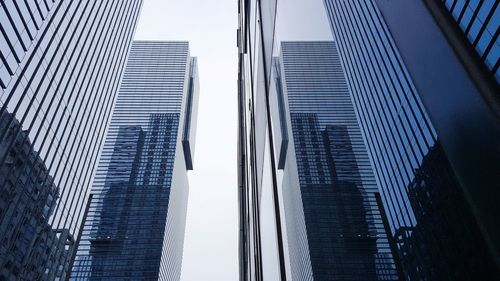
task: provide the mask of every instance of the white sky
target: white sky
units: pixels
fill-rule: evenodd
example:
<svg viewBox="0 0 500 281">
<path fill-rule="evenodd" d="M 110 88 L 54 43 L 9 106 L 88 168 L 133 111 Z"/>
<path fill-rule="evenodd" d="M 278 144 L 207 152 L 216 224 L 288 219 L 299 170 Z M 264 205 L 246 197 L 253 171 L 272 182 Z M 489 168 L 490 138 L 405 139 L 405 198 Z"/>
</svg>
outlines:
<svg viewBox="0 0 500 281">
<path fill-rule="evenodd" d="M 194 171 L 189 172 L 190 187 L 182 275 L 181 281 L 196 281 L 203 280 L 232 281 L 238 279 L 238 234 L 236 156 L 237 118 L 236 82 L 237 78 L 237 51 L 236 44 L 237 14 L 237 0 L 145 0 L 135 39 L 149 40 L 185 40 L 190 42 L 190 52 L 192 56 L 197 56 L 200 80 L 200 95 L 196 145 L 194 163 Z"/>
</svg>

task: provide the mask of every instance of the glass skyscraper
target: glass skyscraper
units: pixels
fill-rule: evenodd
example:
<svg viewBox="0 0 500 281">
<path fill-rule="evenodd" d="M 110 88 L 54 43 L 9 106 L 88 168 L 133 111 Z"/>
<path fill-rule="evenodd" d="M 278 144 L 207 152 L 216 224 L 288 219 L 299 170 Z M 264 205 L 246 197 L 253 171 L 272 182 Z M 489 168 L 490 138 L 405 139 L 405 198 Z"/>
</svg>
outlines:
<svg viewBox="0 0 500 281">
<path fill-rule="evenodd" d="M 64 280 L 74 254 L 88 206 L 89 190 L 95 166 L 111 113 L 143 0 L 107 1 L 24 1 L 9 0 L 0 2 L 0 229 L 0 280 Z"/>
<path fill-rule="evenodd" d="M 91 192 L 90 207 L 72 271 L 70 280 L 179 280 L 181 267 L 188 194 L 187 170 L 192 169 L 199 89 L 196 58 L 190 57 L 188 42 L 135 41 L 132 46 L 108 133 Z"/>
<path fill-rule="evenodd" d="M 478 72 L 456 51 L 462 46 L 448 38 L 446 31 L 431 12 L 432 8 L 419 1 L 348 1 L 324 0 L 334 36 L 339 46 L 339 50 L 349 86 L 381 190 L 382 199 L 386 207 L 392 234 L 398 250 L 407 280 L 498 280 L 500 276 L 498 256 L 499 252 L 498 205 L 493 199 L 499 194 L 498 188 L 500 155 L 498 148 L 500 141 L 500 123 L 494 109 L 499 106 L 477 78 Z"/>
<path fill-rule="evenodd" d="M 293 257 L 306 257 L 311 248 L 309 238 L 341 222 L 323 224 L 320 210 L 329 196 L 342 198 L 342 193 L 318 196 L 303 193 L 303 185 L 287 190 L 287 164 L 292 151 L 296 152 L 298 181 L 339 181 L 335 174 L 315 172 L 336 166 L 335 157 L 359 165 L 369 162 L 360 160 L 354 148 L 361 137 L 364 142 L 378 192 L 373 193 L 387 237 L 386 250 L 393 254 L 394 268 L 401 280 L 500 280 L 500 239 L 498 190 L 500 159 L 500 108 L 498 83 L 491 74 L 499 59 L 495 58 L 498 26 L 497 1 L 369 0 L 365 1 L 345 0 L 279 1 L 273 0 L 251 1 L 241 0 L 239 4 L 239 126 L 240 280 L 334 280 L 334 260 L 310 255 L 310 261 Z M 278 108 L 287 102 L 274 92 L 288 93 L 288 83 L 298 90 L 294 104 L 314 103 L 321 92 L 341 81 L 339 71 L 343 73 L 360 130 L 351 143 L 332 144 L 329 138 L 340 139 L 345 130 L 325 123 L 300 106 L 297 114 L 293 114 L 290 106 L 290 123 L 283 122 L 286 111 Z M 325 61 L 308 57 L 305 50 L 298 64 L 289 63 L 288 72 L 301 78 L 281 83 L 283 90 L 275 86 L 287 67 L 283 62 L 284 41 L 319 41 L 333 41 L 339 53 L 338 72 L 329 73 Z M 469 40 L 449 11 L 454 2 L 456 7 L 471 4 L 474 32 L 482 32 L 478 44 L 474 46 L 478 34 Z M 340 114 L 341 110 L 329 108 L 327 101 L 318 102 L 316 114 Z M 301 198 L 303 202 L 318 200 L 314 207 L 290 208 L 290 198 Z M 349 195 L 351 206 L 360 206 L 360 194 L 346 186 L 342 191 Z M 323 86 L 313 78 L 318 73 L 330 77 L 336 82 Z M 305 228 L 290 225 L 289 214 L 305 221 Z M 322 266 L 331 271 L 325 275 L 315 274 L 315 264 Z M 333 213 L 341 210 L 333 199 L 328 208 Z M 320 239 L 314 239 L 313 247 L 324 249 Z M 361 169 L 349 175 L 354 178 L 365 175 Z M 361 227 L 352 231 L 371 235 Z M 357 215 L 358 223 L 371 217 Z M 296 142 L 302 135 L 304 147 Z M 316 98 L 308 99 L 305 94 L 310 94 Z M 470 16 L 467 9 L 462 18 Z M 339 149 L 338 155 L 331 147 Z"/>
<path fill-rule="evenodd" d="M 488 1 L 476 0 L 442 0 L 440 4 L 449 12 L 471 45 L 477 53 L 479 58 L 483 61 L 490 72 L 500 84 L 500 72 L 498 71 L 500 66 L 500 41 L 499 37 L 500 33 L 500 2 L 493 0 Z"/>
<path fill-rule="evenodd" d="M 273 68 L 270 92 L 272 112 L 276 111 L 273 125 L 276 144 L 281 144 L 283 140 L 276 131 L 289 130 L 280 135 L 290 136 L 288 149 L 280 151 L 279 160 L 284 159 L 279 168 L 283 169 L 283 187 L 284 215 L 286 223 L 292 280 L 399 280 L 377 199 L 378 189 L 356 117 L 335 45 L 332 41 L 305 41 L 285 42 L 281 43 L 281 55 L 273 60 Z M 308 237 L 301 237 L 299 233 L 306 233 Z"/>
</svg>

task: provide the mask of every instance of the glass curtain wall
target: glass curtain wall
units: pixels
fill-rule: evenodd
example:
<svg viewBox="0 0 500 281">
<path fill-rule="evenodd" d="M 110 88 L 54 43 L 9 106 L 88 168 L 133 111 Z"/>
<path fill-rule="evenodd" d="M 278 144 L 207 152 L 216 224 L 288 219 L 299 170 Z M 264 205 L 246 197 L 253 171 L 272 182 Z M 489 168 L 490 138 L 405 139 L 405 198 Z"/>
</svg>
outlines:
<svg viewBox="0 0 500 281">
<path fill-rule="evenodd" d="M 500 72 L 498 71 L 500 64 L 500 1 L 490 0 L 442 0 L 442 3 L 449 12 L 480 57 L 497 81 L 500 82 Z"/>
<path fill-rule="evenodd" d="M 72 261 L 88 208 L 90 185 L 108 124 L 143 0 L 103 1 L 68 0 L 34 1 L 6 0 L 0 2 L 0 280 L 55 280 L 64 279 Z"/>
<path fill-rule="evenodd" d="M 241 280 L 331 280 L 335 273 L 320 275 L 337 265 L 333 256 L 325 255 L 324 240 L 340 234 L 326 229 L 337 222 L 334 213 L 343 209 L 327 198 L 349 197 L 350 207 L 363 205 L 358 202 L 371 202 L 371 211 L 357 216 L 352 222 L 367 221 L 380 233 L 375 243 L 365 243 L 366 249 L 383 249 L 389 274 L 375 276 L 377 280 L 497 280 L 499 271 L 495 255 L 498 251 L 497 227 L 492 219 L 498 212 L 493 205 L 498 157 L 495 140 L 499 140 L 499 123 L 490 110 L 495 108 L 484 95 L 457 50 L 423 1 L 265 0 L 257 1 L 240 2 L 239 55 L 239 159 Z M 482 37 L 474 40 L 492 71 L 497 63 L 495 43 L 498 37 L 496 1 L 458 1 L 446 1 L 447 8 L 469 5 L 482 6 L 471 9 L 479 14 L 473 24 Z M 331 116 L 349 113 L 353 109 L 358 130 L 341 128 L 344 124 Z M 314 44 L 332 44 L 332 58 Z M 319 185 L 341 186 L 336 192 L 325 194 Z M 357 280 L 345 273 L 364 265 L 344 265 L 350 269 L 343 272 L 345 280 Z M 342 181 L 342 171 L 350 169 L 350 185 Z M 336 95 L 347 86 L 349 99 L 342 100 Z M 322 214 L 328 214 L 331 222 L 322 224 Z M 371 235 L 370 231 L 358 228 L 360 234 Z M 462 10 L 462 20 L 471 13 Z M 314 255 L 315 249 L 321 249 L 323 255 Z M 331 101 L 339 103 L 334 108 L 329 106 Z M 484 178 L 476 167 L 482 167 Z"/>
<path fill-rule="evenodd" d="M 398 280 L 398 273 L 392 255 L 381 211 L 381 204 L 377 202 L 378 190 L 371 169 L 361 135 L 344 79 L 344 74 L 335 47 L 323 1 L 288 1 L 240 1 L 240 14 L 239 45 L 240 54 L 239 91 L 239 126 L 240 250 L 241 280 L 330 280 L 324 278 L 346 278 L 354 281 L 353 271 L 363 267 L 372 274 L 368 280 Z M 310 172 L 328 174 L 333 173 L 333 163 L 345 156 L 352 168 L 347 167 L 348 173 L 362 173 L 357 179 L 344 184 L 339 180 L 313 184 Z M 338 155 L 317 163 L 321 166 L 303 169 L 309 163 L 315 163 L 314 151 L 303 150 L 293 142 L 304 135 L 310 143 L 312 134 L 320 140 L 330 137 L 332 142 L 321 142 L 321 155 Z M 342 250 L 348 255 L 356 256 L 370 262 L 353 263 L 336 258 L 333 253 L 343 247 L 347 241 L 354 242 Z M 337 109 L 347 114 L 352 126 L 348 131 L 342 129 L 343 122 L 332 117 Z M 364 236 L 363 241 L 345 240 L 336 244 L 330 237 L 345 235 Z M 312 127 L 297 127 L 298 120 L 312 120 Z M 327 149 L 338 146 L 347 147 L 346 154 Z M 354 215 L 345 221 L 339 221 L 341 211 Z M 312 161 L 303 161 L 299 153 L 311 153 Z M 359 226 L 339 231 L 335 228 L 343 224 Z M 295 95 L 288 96 L 287 91 L 297 85 Z M 322 212 L 317 206 L 337 210 Z M 325 95 L 315 95 L 314 91 L 324 91 Z M 329 103 L 337 106 L 324 107 L 321 103 Z M 289 53 L 283 53 L 283 47 L 288 45 Z M 293 105 L 294 110 L 288 110 Z"/>
</svg>

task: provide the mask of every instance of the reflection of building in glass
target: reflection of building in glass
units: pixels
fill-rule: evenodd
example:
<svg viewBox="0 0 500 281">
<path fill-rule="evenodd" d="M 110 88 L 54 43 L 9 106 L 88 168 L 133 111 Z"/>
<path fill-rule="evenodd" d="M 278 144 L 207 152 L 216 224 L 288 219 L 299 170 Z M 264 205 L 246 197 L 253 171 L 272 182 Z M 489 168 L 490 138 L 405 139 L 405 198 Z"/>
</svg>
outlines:
<svg viewBox="0 0 500 281">
<path fill-rule="evenodd" d="M 499 184 L 500 103 L 498 99 L 498 70 L 499 2 L 489 0 L 459 0 L 455 1 L 411 0 L 386 1 L 382 0 L 322 0 L 339 56 L 339 60 L 354 109 L 351 119 L 359 121 L 359 131 L 348 130 L 361 177 L 367 175 L 364 169 L 372 164 L 374 177 L 362 183 L 380 187 L 380 193 L 374 192 L 375 200 L 382 215 L 375 215 L 388 234 L 388 252 L 377 255 L 380 259 L 393 260 L 386 255 L 394 253 L 393 258 L 403 265 L 397 272 L 406 280 L 452 280 L 457 281 L 500 280 L 500 223 Z M 291 171 L 290 159 L 300 158 L 288 144 L 295 140 L 283 120 L 283 109 L 272 110 L 283 98 L 272 84 L 278 80 L 272 57 L 283 53 L 282 40 L 308 40 L 324 27 L 315 25 L 322 14 L 307 3 L 315 1 L 240 0 L 238 37 L 239 57 L 239 126 L 240 256 L 241 280 L 260 280 L 266 276 L 266 248 L 263 243 L 276 245 L 273 267 L 278 268 L 280 280 L 312 280 L 311 260 L 299 258 L 307 256 L 307 234 L 297 221 L 304 220 L 303 210 L 292 208 L 290 202 L 301 202 L 300 186 L 293 185 L 298 179 L 289 176 L 299 171 Z M 343 113 L 316 98 L 327 88 L 343 89 L 334 83 L 320 87 L 310 76 L 302 75 L 303 83 L 315 91 L 302 91 L 304 95 L 290 98 L 290 89 L 284 88 L 289 100 L 313 107 L 322 131 L 329 125 L 346 125 L 337 123 L 323 122 L 322 115 Z M 300 68 L 315 63 L 319 75 L 334 77 L 340 73 L 327 70 L 322 61 L 309 56 L 309 60 L 289 71 L 292 76 L 300 73 Z M 424 181 L 434 182 L 431 195 L 418 186 Z M 283 186 L 292 186 L 280 199 L 278 189 L 283 175 Z M 300 219 L 281 221 L 282 210 Z M 361 157 L 357 148 L 364 141 L 368 157 Z M 271 196 L 272 208 L 263 209 L 266 196 Z M 288 240 L 298 241 L 297 247 L 286 248 Z M 276 227 L 271 231 L 261 231 L 273 223 Z M 311 173 L 312 180 L 327 176 Z M 272 223 L 261 223 L 267 217 L 273 217 Z M 442 200 L 441 194 L 446 194 L 451 200 Z M 282 70 L 287 66 L 282 62 L 278 69 Z M 284 168 L 284 173 L 276 172 L 276 168 Z M 300 88 L 301 83 L 293 83 L 293 87 Z M 267 187 L 275 193 L 264 193 Z M 439 150 L 440 157 L 432 156 Z M 286 237 L 280 230 L 287 229 Z M 443 171 L 439 177 L 434 171 Z M 451 268 L 460 268 L 450 273 Z"/>
<path fill-rule="evenodd" d="M 486 246 L 477 242 L 480 236 L 478 228 L 470 226 L 475 224 L 474 218 L 466 205 L 462 194 L 457 192 L 458 183 L 438 141 L 430 150 L 423 161 L 421 167 L 416 171 L 414 179 L 408 187 L 410 204 L 415 214 L 418 224 L 414 227 L 403 227 L 397 230 L 395 235 L 401 254 L 401 259 L 407 275 L 418 280 L 424 280 L 430 276 L 434 280 L 490 280 L 492 274 L 484 269 L 491 265 L 487 256 L 477 254 L 487 251 Z M 464 255 L 477 265 L 471 268 L 462 267 Z M 443 251 L 442 248 L 455 248 L 456 238 L 462 243 L 462 247 L 456 248 L 452 251 Z M 450 240 L 450 235 L 459 235 Z M 485 247 L 477 250 L 476 247 Z"/>
<path fill-rule="evenodd" d="M 314 280 L 378 280 L 375 262 L 377 251 L 377 236 L 375 231 L 370 231 L 368 219 L 369 206 L 364 202 L 368 196 L 362 192 L 361 181 L 349 136 L 345 126 L 330 125 L 324 130 L 320 131 L 316 113 L 292 113 L 291 117 L 295 146 L 295 152 L 298 156 L 297 162 L 305 221 Z"/>
<path fill-rule="evenodd" d="M 389 1 L 370 0 L 358 1 L 324 0 L 333 34 L 339 47 L 339 52 L 375 173 L 381 188 L 381 198 L 387 214 L 392 237 L 397 245 L 406 280 L 500 280 L 500 231 L 498 220 L 500 209 L 498 202 L 500 175 L 499 171 L 500 153 L 497 146 L 500 142 L 499 103 L 494 96 L 498 94 L 490 75 L 481 71 L 476 59 L 467 52 L 469 42 L 457 39 L 456 24 L 443 8 L 454 6 L 453 11 L 463 13 L 461 23 L 473 24 L 468 37 L 485 41 L 475 47 L 491 45 L 487 38 L 490 31 L 498 32 L 498 20 L 485 18 L 497 11 L 498 1 L 415 1 L 411 0 Z M 496 53 L 495 61 L 498 65 L 498 52 L 491 49 L 487 60 Z M 470 6 L 462 11 L 464 5 Z M 482 21 L 489 22 L 488 27 Z"/>
<path fill-rule="evenodd" d="M 197 126 L 185 122 L 196 122 L 198 86 L 196 59 L 189 57 L 188 42 L 155 42 L 139 41 L 133 43 L 129 59 L 92 191 L 92 200 L 71 276 L 71 280 L 176 280 L 180 278 L 187 198 L 187 164 L 192 167 L 194 132 L 187 133 L 181 130 L 192 130 Z"/>
<path fill-rule="evenodd" d="M 119 272 L 126 270 L 127 265 L 120 261 L 126 259 L 124 255 L 125 239 L 129 235 L 133 238 L 138 239 L 127 231 L 130 224 L 128 220 L 137 216 L 141 209 L 135 208 L 132 205 L 137 188 L 135 183 L 138 171 L 138 162 L 140 158 L 144 140 L 144 135 L 141 127 L 124 127 L 119 128 L 118 135 L 110 161 L 108 172 L 104 186 L 106 190 L 103 201 L 99 220 L 94 221 L 89 233 L 90 249 L 90 259 L 92 263 L 91 271 L 93 276 L 105 278 L 108 273 L 110 277 Z M 141 239 L 148 239 L 144 235 Z M 132 267 L 133 263 L 128 266 Z"/>
<path fill-rule="evenodd" d="M 91 279 L 111 277 L 115 278 L 128 271 L 132 272 L 129 277 L 133 278 L 154 279 L 158 277 L 159 269 L 158 262 L 161 258 L 163 238 L 169 199 L 179 118 L 178 114 L 167 114 L 152 114 L 147 130 L 143 131 L 140 127 L 120 127 L 110 161 L 105 183 L 99 219 L 95 219 L 90 230 L 90 258 L 92 262 Z"/>
<path fill-rule="evenodd" d="M 293 147 L 287 156 L 280 155 L 279 158 L 285 158 L 283 177 L 284 216 L 286 219 L 292 278 L 302 280 L 310 270 L 314 280 L 398 280 L 397 272 L 376 200 L 375 195 L 378 191 L 356 119 L 335 46 L 334 42 L 281 42 L 281 57 L 273 62 L 278 70 L 272 73 L 279 78 L 272 80 L 283 84 L 275 86 L 271 93 L 277 93 L 278 99 L 272 104 L 275 111 L 290 111 L 289 124 Z M 288 108 L 280 108 L 279 99 L 282 95 Z M 304 240 L 296 234 L 306 232 L 307 246 Z M 278 119 L 274 122 L 276 129 L 284 123 Z M 310 259 L 310 268 L 302 261 Z M 303 209 L 303 218 L 297 211 Z M 305 253 L 298 249 L 309 249 Z M 300 189 L 300 194 L 292 189 Z"/>
<path fill-rule="evenodd" d="M 99 153 L 109 121 L 140 10 L 143 0 L 105 1 L 9 1 L 1 1 L 0 8 L 0 195 L 0 280 L 44 280 L 65 279 L 75 253 L 73 245 L 79 239 L 89 200 L 90 187 Z"/>
<path fill-rule="evenodd" d="M 17 120 L 9 125 L 7 121 L 11 115 L 3 112 L 0 122 L 0 130 L 8 130 L 7 135 L 0 144 L 0 153 L 7 156 L 0 169 L 0 256 L 2 257 L 0 265 L 0 280 L 52 280 L 63 275 L 69 263 L 68 257 L 74 245 L 74 239 L 67 229 L 54 229 L 48 223 L 48 219 L 53 213 L 60 190 L 54 185 L 52 177 L 48 173 L 44 163 L 33 149 L 29 141 L 25 141 L 26 131 L 18 135 L 12 134 L 21 126 Z M 6 151 L 7 143 L 14 142 L 10 150 Z"/>
</svg>

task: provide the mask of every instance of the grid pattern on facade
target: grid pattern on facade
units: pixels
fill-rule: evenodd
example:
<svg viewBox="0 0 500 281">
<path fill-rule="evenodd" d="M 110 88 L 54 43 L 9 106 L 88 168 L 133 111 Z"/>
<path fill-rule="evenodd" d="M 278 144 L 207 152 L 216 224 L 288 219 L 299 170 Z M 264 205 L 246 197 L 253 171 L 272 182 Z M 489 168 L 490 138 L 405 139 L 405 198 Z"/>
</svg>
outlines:
<svg viewBox="0 0 500 281">
<path fill-rule="evenodd" d="M 378 189 L 364 144 L 340 63 L 335 44 L 331 42 L 281 42 L 282 81 L 287 97 L 300 190 L 301 201 L 285 202 L 285 215 L 288 226 L 291 220 L 296 220 L 293 214 L 294 204 L 302 204 L 303 208 L 311 266 L 314 280 L 397 280 L 398 278 L 380 213 L 375 198 Z M 290 228 L 288 232 L 290 252 L 294 253 L 295 243 L 303 243 L 290 232 L 296 231 Z M 301 257 L 292 254 L 290 258 L 292 269 Z M 287 162 L 284 173 L 286 179 L 293 170 Z M 291 186 L 283 186 L 284 193 L 290 193 Z M 284 194 L 285 201 L 294 200 L 293 196 Z"/>
<path fill-rule="evenodd" d="M 187 92 L 190 63 L 188 42 L 173 42 L 135 41 L 132 46 L 108 133 L 92 189 L 92 200 L 70 280 L 157 280 L 161 277 L 167 280 L 179 280 L 185 216 L 180 218 L 174 226 L 174 236 L 169 236 L 167 213 L 171 216 L 172 204 L 180 204 L 180 208 L 185 208 L 187 197 L 177 197 L 181 202 L 172 202 L 174 188 L 187 190 L 187 186 L 173 186 L 173 181 L 178 177 L 186 177 L 185 161 L 177 158 L 184 155 L 180 144 L 184 101 Z M 161 262 L 166 250 L 171 262 Z M 172 241 L 164 241 L 168 238 L 172 240 L 175 248 L 168 248 Z M 180 165 L 184 168 L 176 172 L 176 165 Z"/>
<path fill-rule="evenodd" d="M 405 276 L 410 280 L 488 280 L 487 276 L 493 276 L 495 271 L 484 241 L 462 193 L 462 189 L 439 142 L 438 137 L 393 41 L 389 31 L 374 1 L 356 1 L 324 0 L 325 5 L 335 39 L 339 47 L 339 52 L 362 131 L 380 188 L 392 235 L 397 244 Z M 439 177 L 430 171 L 442 170 Z M 452 208 L 461 212 L 451 212 Z"/>
<path fill-rule="evenodd" d="M 103 191 L 92 196 L 91 209 L 84 230 L 89 243 L 89 254 L 83 259 L 88 271 L 82 270 L 79 256 L 73 272 L 74 279 L 98 280 L 103 279 L 157 280 L 159 272 L 159 263 L 162 251 L 163 233 L 165 227 L 170 191 L 179 118 L 179 114 L 152 114 L 148 126 L 144 129 L 139 126 L 124 126 L 120 127 L 109 165 Z"/>
<path fill-rule="evenodd" d="M 50 16 L 51 9 L 55 7 L 55 2 L 62 2 L 60 1 L 2 1 L 0 4 L 0 20 L 1 18 L 0 37 L 0 59 L 2 63 L 0 70 L 0 87 L 4 89 L 6 88 L 17 69 L 19 64 L 23 61 L 26 54 L 32 47 L 36 40 L 38 34 L 40 30 L 44 25 L 44 21 Z"/>
<path fill-rule="evenodd" d="M 500 82 L 500 72 L 498 71 L 500 64 L 500 6 L 500 2 L 495 0 L 441 0 L 456 21 L 473 47 L 477 52 L 497 81 Z"/>
<path fill-rule="evenodd" d="M 26 254 L 24 258 L 16 256 L 23 268 L 30 268 L 39 275 L 29 275 L 28 280 L 52 280 L 56 278 L 64 278 L 84 216 L 95 166 L 113 106 L 140 9 L 143 0 L 111 1 L 71 1 L 65 0 L 43 1 L 21 1 L 7 0 L 0 2 L 0 115 L 2 119 L 0 163 L 4 177 L 10 177 L 9 181 L 2 181 L 1 190 L 8 189 L 8 182 L 14 180 L 15 192 L 27 197 L 34 183 L 43 195 L 53 185 L 58 191 L 51 193 L 54 201 L 46 203 L 51 213 L 41 217 L 37 227 L 44 230 L 32 235 L 29 230 L 19 232 L 27 239 L 23 245 L 15 245 L 14 236 L 9 237 L 7 232 L 1 232 L 0 238 L 4 252 L 0 255 L 1 279 L 14 280 L 28 271 L 9 267 L 12 255 L 20 251 Z M 37 211 L 25 208 L 26 204 L 41 204 L 38 200 L 47 200 L 42 196 L 32 196 L 26 201 L 10 201 L 0 213 L 0 226 L 19 230 L 28 213 Z M 45 264 L 39 260 L 29 257 L 47 249 L 53 249 L 53 255 L 47 259 Z M 8 163 L 15 154 L 23 164 L 15 165 Z M 24 171 L 17 179 L 12 178 L 15 168 Z M 6 215 L 16 211 L 18 216 Z M 26 181 L 20 180 L 21 176 L 31 180 Z M 18 154 L 20 148 L 24 154 Z"/>
</svg>

